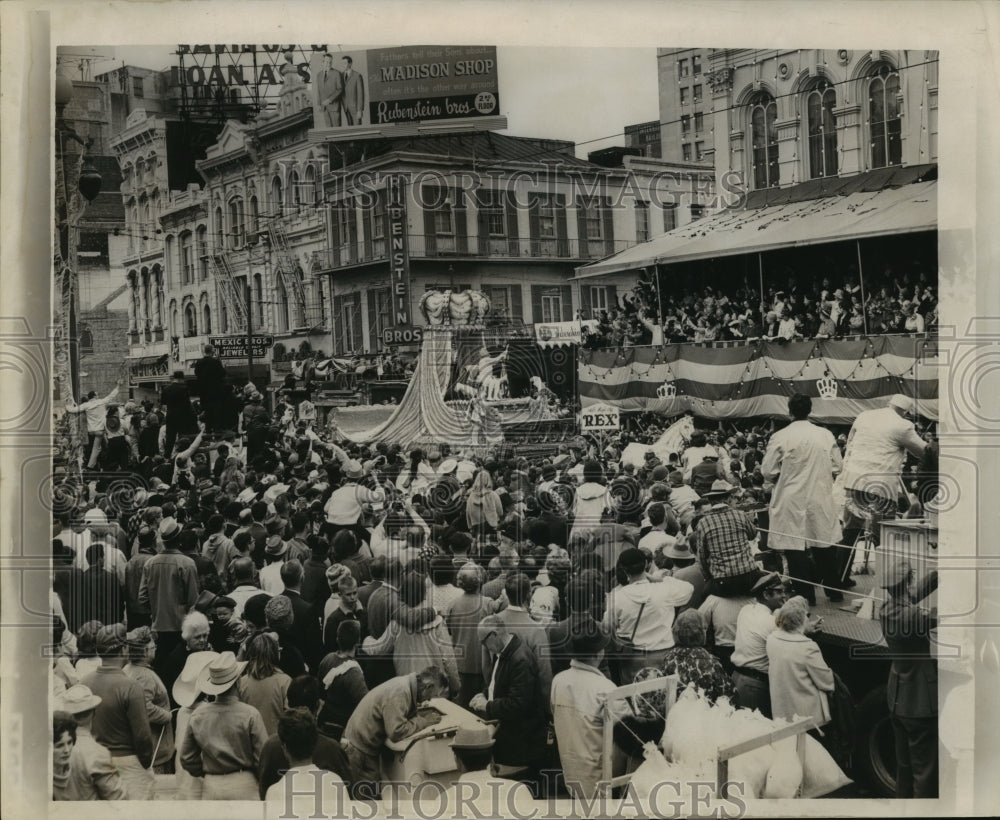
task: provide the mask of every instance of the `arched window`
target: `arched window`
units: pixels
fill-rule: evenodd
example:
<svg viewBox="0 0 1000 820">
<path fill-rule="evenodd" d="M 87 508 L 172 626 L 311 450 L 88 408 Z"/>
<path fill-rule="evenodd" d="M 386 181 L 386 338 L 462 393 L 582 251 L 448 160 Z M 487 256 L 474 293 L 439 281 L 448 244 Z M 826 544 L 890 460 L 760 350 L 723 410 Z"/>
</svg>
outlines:
<svg viewBox="0 0 1000 820">
<path fill-rule="evenodd" d="M 166 278 L 167 288 L 178 285 L 178 264 L 175 258 L 176 249 L 175 246 L 175 239 L 171 234 L 165 237 L 164 252 L 164 261 L 166 273 Z"/>
<path fill-rule="evenodd" d="M 245 243 L 245 216 L 243 199 L 240 197 L 234 197 L 229 203 L 229 217 L 231 244 L 232 249 L 239 249 L 243 247 Z"/>
<path fill-rule="evenodd" d="M 193 337 L 198 335 L 197 320 L 197 314 L 194 305 L 189 302 L 186 306 L 184 311 L 185 329 L 184 335 L 187 337 Z"/>
<path fill-rule="evenodd" d="M 148 326 L 151 316 L 150 312 L 152 307 L 151 296 L 151 290 L 150 275 L 148 269 L 143 269 L 141 276 L 142 276 L 144 315 L 142 316 L 143 326 Z"/>
<path fill-rule="evenodd" d="M 93 334 L 90 329 L 86 327 L 82 327 L 79 336 L 80 349 L 81 353 L 92 353 L 94 348 L 94 339 Z"/>
<path fill-rule="evenodd" d="M 277 332 L 286 332 L 289 328 L 288 298 L 286 290 L 283 282 L 279 280 L 276 290 L 276 314 L 275 319 Z"/>
<path fill-rule="evenodd" d="M 176 301 L 172 301 L 170 307 L 170 323 L 169 330 L 171 338 L 175 337 L 179 335 L 179 316 Z"/>
<path fill-rule="evenodd" d="M 304 204 L 311 206 L 316 205 L 316 193 L 315 168 L 311 163 L 306 169 L 304 178 L 303 199 Z"/>
<path fill-rule="evenodd" d="M 179 236 L 180 259 L 181 273 L 181 281 L 184 286 L 193 283 L 194 279 L 193 254 L 192 245 L 192 235 L 190 231 L 186 231 Z"/>
<path fill-rule="evenodd" d="M 253 281 L 254 321 L 258 328 L 262 328 L 264 323 L 263 302 L 263 289 L 262 276 L 255 273 Z"/>
<path fill-rule="evenodd" d="M 750 116 L 752 140 L 752 155 L 754 188 L 759 189 L 777 186 L 779 182 L 778 149 L 776 122 L 776 104 L 772 96 L 766 92 L 759 92 L 750 100 Z"/>
<path fill-rule="evenodd" d="M 153 228 L 151 222 L 151 213 L 149 200 L 144 197 L 141 201 L 141 247 L 146 248 L 152 239 Z"/>
<path fill-rule="evenodd" d="M 297 211 L 302 202 L 301 187 L 298 171 L 294 169 L 290 172 L 289 183 L 289 197 L 290 205 Z"/>
<path fill-rule="evenodd" d="M 250 199 L 250 231 L 256 234 L 259 230 L 259 205 L 257 196 L 253 195 Z"/>
<path fill-rule="evenodd" d="M 207 234 L 207 228 L 204 226 L 198 226 L 196 234 L 196 239 L 195 254 L 197 258 L 197 264 L 200 280 L 204 281 L 208 279 L 209 272 L 208 259 Z"/>
<path fill-rule="evenodd" d="M 898 72 L 888 63 L 881 62 L 873 65 L 869 75 L 868 87 L 870 140 L 871 148 L 871 168 L 878 168 L 901 164 L 902 155 L 901 146 L 901 123 L 899 98 L 900 84 Z"/>
<path fill-rule="evenodd" d="M 838 170 L 836 121 L 834 114 L 836 103 L 836 91 L 826 80 L 819 80 L 807 94 L 807 111 L 809 166 L 810 179 L 836 175 Z"/>
<path fill-rule="evenodd" d="M 280 216 L 283 212 L 283 192 L 281 180 L 279 176 L 275 176 L 272 181 L 271 186 L 271 202 L 267 212 Z"/>
<path fill-rule="evenodd" d="M 163 271 L 160 265 L 156 265 L 153 270 L 153 280 L 155 307 L 155 325 L 158 329 L 163 327 L 164 313 L 164 307 L 163 303 L 164 297 L 164 288 Z"/>
<path fill-rule="evenodd" d="M 221 301 L 219 305 L 220 309 L 220 333 L 228 333 L 229 331 L 228 310 L 224 301 Z"/>
<path fill-rule="evenodd" d="M 226 251 L 225 234 L 225 228 L 223 216 L 223 211 L 221 207 L 215 208 L 215 252 L 220 253 Z"/>
<path fill-rule="evenodd" d="M 202 314 L 202 332 L 205 334 L 212 334 L 211 321 L 211 310 L 209 305 L 207 302 L 203 305 Z"/>
</svg>

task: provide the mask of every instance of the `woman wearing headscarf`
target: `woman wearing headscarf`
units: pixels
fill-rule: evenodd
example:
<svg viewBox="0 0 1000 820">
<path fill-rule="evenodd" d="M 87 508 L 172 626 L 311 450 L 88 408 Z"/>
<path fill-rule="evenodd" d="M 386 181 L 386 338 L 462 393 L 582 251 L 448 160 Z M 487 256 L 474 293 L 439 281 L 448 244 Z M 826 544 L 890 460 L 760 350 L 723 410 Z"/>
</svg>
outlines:
<svg viewBox="0 0 1000 820">
<path fill-rule="evenodd" d="M 503 513 L 502 503 L 499 496 L 493 488 L 492 478 L 489 472 L 485 470 L 480 470 L 475 477 L 466 502 L 466 519 L 470 532 L 479 539 L 483 539 L 486 535 L 494 532 L 498 526 Z"/>
</svg>

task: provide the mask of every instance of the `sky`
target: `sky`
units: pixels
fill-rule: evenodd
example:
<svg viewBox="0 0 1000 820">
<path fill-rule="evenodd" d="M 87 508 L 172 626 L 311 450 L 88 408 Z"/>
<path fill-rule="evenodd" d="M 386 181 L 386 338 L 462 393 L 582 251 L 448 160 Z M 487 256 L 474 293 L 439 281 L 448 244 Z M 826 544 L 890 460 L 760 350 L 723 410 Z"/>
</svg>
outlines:
<svg viewBox="0 0 1000 820">
<path fill-rule="evenodd" d="M 508 119 L 507 133 L 517 136 L 568 140 L 577 143 L 577 156 L 584 157 L 590 151 L 614 145 L 624 145 L 623 126 L 658 119 L 657 65 L 656 48 L 569 48 L 499 47 L 497 53 L 501 111 Z M 176 64 L 175 45 L 161 46 L 141 46 L 71 47 L 73 54 L 93 54 L 107 59 L 95 59 L 90 66 L 92 76 L 118 67 L 123 63 L 157 70 Z"/>
</svg>

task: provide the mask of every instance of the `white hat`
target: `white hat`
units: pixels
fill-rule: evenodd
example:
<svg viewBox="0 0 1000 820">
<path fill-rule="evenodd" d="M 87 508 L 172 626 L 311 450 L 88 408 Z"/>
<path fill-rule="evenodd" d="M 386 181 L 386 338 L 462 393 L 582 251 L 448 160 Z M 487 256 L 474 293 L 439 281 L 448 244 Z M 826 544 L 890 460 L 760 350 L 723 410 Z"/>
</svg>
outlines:
<svg viewBox="0 0 1000 820">
<path fill-rule="evenodd" d="M 212 651 L 201 651 L 188 654 L 184 668 L 172 687 L 173 699 L 182 706 L 190 707 L 195 701 L 199 693 L 196 684 L 203 669 L 213 660 L 219 657 L 219 653 Z"/>
<path fill-rule="evenodd" d="M 458 463 L 456 459 L 452 458 L 448 458 L 441 462 L 438 468 L 437 472 L 439 476 L 447 475 L 453 472 L 457 469 Z"/>
<path fill-rule="evenodd" d="M 77 684 L 68 688 L 57 697 L 55 703 L 56 709 L 68 712 L 74 715 L 89 711 L 93 709 L 102 702 L 102 698 L 96 695 L 86 686 L 82 684 Z"/>
<path fill-rule="evenodd" d="M 893 408 L 902 410 L 908 414 L 913 415 L 916 411 L 914 399 L 908 397 L 902 394 L 895 394 L 890 398 L 888 406 Z"/>
<path fill-rule="evenodd" d="M 210 661 L 201 669 L 196 686 L 198 691 L 211 695 L 220 695 L 227 691 L 234 685 L 248 662 L 243 661 L 237 661 L 234 653 L 228 651 L 222 653 Z"/>
</svg>

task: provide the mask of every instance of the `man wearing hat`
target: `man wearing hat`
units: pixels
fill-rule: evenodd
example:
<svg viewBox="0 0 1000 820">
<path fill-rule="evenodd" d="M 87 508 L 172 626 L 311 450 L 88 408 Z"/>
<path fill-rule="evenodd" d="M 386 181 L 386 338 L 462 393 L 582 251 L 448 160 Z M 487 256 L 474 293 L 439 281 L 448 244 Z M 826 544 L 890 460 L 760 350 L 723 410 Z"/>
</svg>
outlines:
<svg viewBox="0 0 1000 820">
<path fill-rule="evenodd" d="M 351 764 L 357 784 L 365 784 L 363 797 L 378 799 L 381 789 L 380 759 L 386 740 L 397 742 L 409 737 L 421 730 L 440 721 L 442 715 L 435 710 L 420 710 L 421 706 L 431 699 L 445 696 L 449 690 L 448 678 L 443 671 L 434 666 L 429 666 L 420 672 L 394 677 L 370 690 L 362 699 L 348 721 L 341 740 L 341 744 Z"/>
<path fill-rule="evenodd" d="M 204 777 L 203 800 L 259 800 L 257 773 L 267 734 L 263 719 L 256 708 L 240 701 L 235 690 L 235 684 L 247 663 L 237 661 L 233 652 L 224 652 L 203 668 L 196 683 L 197 690 L 216 699 L 196 709 L 191 715 L 181 751 L 180 764 L 192 777 Z"/>
<path fill-rule="evenodd" d="M 840 481 L 847 494 L 843 517 L 843 538 L 841 543 L 848 548 L 839 550 L 838 576 L 842 577 L 851 558 L 851 549 L 864 529 L 867 521 L 871 521 L 874 540 L 877 545 L 880 533 L 879 522 L 895 516 L 897 500 L 905 490 L 899 475 L 908 455 L 920 460 L 924 459 L 929 445 L 917 434 L 914 424 L 908 417 L 915 415 L 917 408 L 915 400 L 900 394 L 891 396 L 886 407 L 862 412 L 855 421 L 848 436 Z"/>
<path fill-rule="evenodd" d="M 109 750 L 112 760 L 131 799 L 153 799 L 154 779 L 150 767 L 153 760 L 154 744 L 142 686 L 124 674 L 123 669 L 126 662 L 126 630 L 122 623 L 102 627 L 97 635 L 97 649 L 102 665 L 80 681 L 100 700 L 95 709 L 92 727 L 94 739 Z"/>
<path fill-rule="evenodd" d="M 747 604 L 741 609 L 737 618 L 734 648 L 731 660 L 735 668 L 732 677 L 740 708 L 757 709 L 766 717 L 771 717 L 769 666 L 766 645 L 767 636 L 776 628 L 775 614 L 788 599 L 781 576 L 773 572 L 762 576 L 753 586 L 752 592 L 757 602 Z"/>
<path fill-rule="evenodd" d="M 213 432 L 222 428 L 221 417 L 226 387 L 226 371 L 220 360 L 215 357 L 215 348 L 209 344 L 203 347 L 203 357 L 196 362 L 193 367 L 199 396 L 204 415 L 207 430 Z"/>
<path fill-rule="evenodd" d="M 553 679 L 551 691 L 551 705 L 560 760 L 567 788 L 574 798 L 590 800 L 595 797 L 602 774 L 604 716 L 603 709 L 608 693 L 617 687 L 599 670 L 599 663 L 610 641 L 609 634 L 587 613 L 574 613 L 569 622 L 570 660 L 568 669 L 557 674 Z M 629 711 L 625 700 L 618 700 L 614 720 L 624 717 Z"/>
<path fill-rule="evenodd" d="M 75 684 L 61 694 L 54 704 L 56 711 L 69 713 L 76 723 L 75 741 L 70 757 L 67 783 L 57 799 L 77 801 L 90 800 L 127 800 L 129 796 L 109 751 L 93 737 L 92 727 L 95 710 L 102 700 L 85 685 Z"/>
<path fill-rule="evenodd" d="M 896 798 L 936 798 L 938 794 L 938 706 L 937 663 L 931 653 L 931 631 L 937 627 L 936 614 L 920 606 L 919 602 L 937 587 L 937 572 L 931 572 L 914 588 L 914 570 L 906 559 L 887 560 L 881 585 L 890 596 L 882 605 L 880 621 L 892 661 L 887 687 L 887 698 L 895 740 L 896 762 Z"/>
<path fill-rule="evenodd" d="M 646 554 L 637 548 L 630 548 L 621 553 L 618 564 L 628 579 L 627 584 L 615 588 L 608 596 L 608 604 L 604 617 L 604 626 L 624 649 L 618 659 L 619 681 L 623 685 L 632 682 L 635 674 L 641 667 L 658 665 L 674 642 L 671 628 L 677 608 L 687 604 L 693 592 L 692 584 L 667 576 L 653 582 L 646 575 Z"/>
<path fill-rule="evenodd" d="M 670 567 L 672 577 L 691 584 L 693 588 L 692 595 L 685 608 L 696 608 L 700 607 L 706 596 L 707 581 L 701 568 L 690 549 L 685 539 L 681 536 L 674 543 L 662 547 L 661 552 Z"/>
<path fill-rule="evenodd" d="M 840 537 L 833 487 L 834 476 L 842 469 L 841 455 L 831 431 L 807 421 L 813 405 L 809 395 L 795 393 L 788 399 L 788 409 L 793 422 L 771 435 L 761 468 L 764 479 L 775 483 L 769 508 L 768 547 L 784 554 L 796 593 L 815 604 L 814 575 L 810 554 L 814 558 L 829 600 L 836 602 L 843 600 L 836 568 L 837 564 L 835 548 L 831 547 Z"/>
<path fill-rule="evenodd" d="M 324 508 L 327 524 L 328 534 L 331 539 L 340 529 L 350 529 L 366 544 L 370 542 L 370 532 L 361 524 L 365 505 L 383 504 L 385 500 L 384 492 L 380 490 L 373 490 L 358 483 L 364 476 L 364 470 L 360 462 L 352 459 L 341 465 L 344 478 L 342 486 L 332 493 Z"/>
<path fill-rule="evenodd" d="M 511 630 L 501 615 L 489 615 L 480 622 L 478 629 L 480 642 L 492 660 L 483 670 L 490 669 L 487 688 L 470 699 L 469 709 L 483 714 L 487 719 L 500 721 L 495 737 L 494 762 L 517 780 L 527 783 L 537 798 L 540 788 L 539 777 L 547 749 L 546 739 L 551 675 L 544 682 L 536 656 L 518 634 Z M 548 643 L 543 629 L 539 630 L 541 642 Z"/>
<path fill-rule="evenodd" d="M 185 382 L 185 374 L 181 369 L 173 372 L 170 384 L 165 387 L 161 394 L 161 404 L 166 410 L 166 418 L 165 422 L 166 434 L 163 451 L 168 460 L 172 459 L 174 446 L 178 435 L 193 433 L 197 432 L 197 422 L 191 402 L 190 394 Z"/>
<path fill-rule="evenodd" d="M 459 816 L 459 809 L 471 803 L 475 808 L 475 816 L 480 816 L 480 809 L 489 814 L 503 814 L 514 817 L 532 817 L 532 799 L 530 791 L 524 783 L 492 775 L 491 766 L 495 742 L 489 726 L 478 722 L 460 725 L 451 744 L 460 775 L 453 785 L 457 802 L 456 811 L 447 816 Z"/>
<path fill-rule="evenodd" d="M 264 558 L 266 565 L 260 572 L 260 584 L 262 590 L 272 595 L 280 594 L 284 588 L 280 573 L 285 561 L 287 553 L 287 543 L 283 539 L 281 534 L 282 528 L 277 521 L 271 521 L 266 528 L 267 532 L 264 551 Z"/>
<path fill-rule="evenodd" d="M 181 640 L 181 624 L 186 614 L 193 608 L 199 594 L 198 573 L 194 560 L 180 551 L 180 535 L 183 528 L 174 518 L 165 518 L 160 524 L 160 536 L 164 549 L 160 554 L 150 557 L 143 567 L 139 591 L 139 605 L 150 609 L 152 629 L 157 633 L 157 653 L 155 665 L 158 670 L 163 661 Z"/>
<path fill-rule="evenodd" d="M 756 525 L 747 513 L 729 506 L 728 500 L 736 488 L 724 480 L 715 480 L 703 498 L 712 504 L 699 521 L 693 532 L 692 540 L 703 570 L 709 582 L 708 592 L 723 597 L 742 595 L 748 593 L 762 573 L 757 567 L 749 544 L 757 537 Z"/>
</svg>

